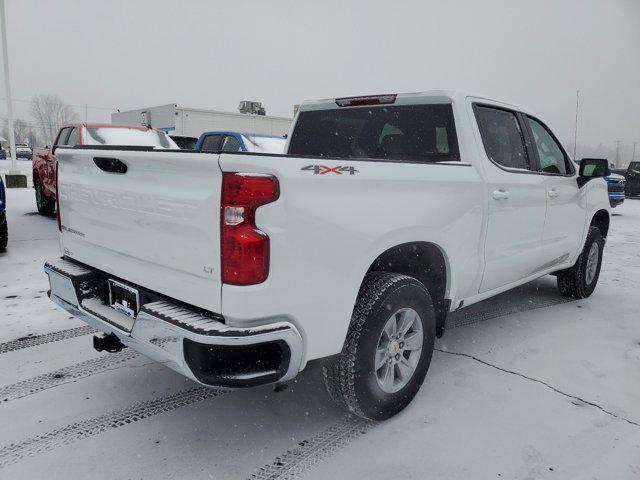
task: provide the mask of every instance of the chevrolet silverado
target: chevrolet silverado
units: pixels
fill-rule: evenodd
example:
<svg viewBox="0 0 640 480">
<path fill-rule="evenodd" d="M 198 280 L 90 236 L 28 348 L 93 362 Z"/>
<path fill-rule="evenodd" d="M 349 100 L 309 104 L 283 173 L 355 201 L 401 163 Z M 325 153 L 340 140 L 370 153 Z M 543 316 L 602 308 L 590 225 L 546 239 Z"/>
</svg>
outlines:
<svg viewBox="0 0 640 480">
<path fill-rule="evenodd" d="M 320 361 L 328 392 L 339 405 L 364 418 L 385 419 L 402 410 L 413 399 L 427 374 L 436 338 L 443 334 L 447 314 L 547 274 L 555 274 L 560 294 L 577 298 L 589 297 L 597 285 L 611 211 L 604 176 L 610 173 L 606 159 L 585 159 L 577 169 L 550 129 L 535 115 L 514 105 L 455 92 L 432 92 L 339 98 L 305 102 L 297 113 L 284 155 L 235 152 L 216 153 L 91 146 L 58 149 L 59 229 L 62 257 L 46 262 L 51 301 L 102 332 L 93 339 L 97 350 L 115 351 L 128 346 L 206 386 L 234 387 L 287 383 L 313 361 Z"/>
</svg>

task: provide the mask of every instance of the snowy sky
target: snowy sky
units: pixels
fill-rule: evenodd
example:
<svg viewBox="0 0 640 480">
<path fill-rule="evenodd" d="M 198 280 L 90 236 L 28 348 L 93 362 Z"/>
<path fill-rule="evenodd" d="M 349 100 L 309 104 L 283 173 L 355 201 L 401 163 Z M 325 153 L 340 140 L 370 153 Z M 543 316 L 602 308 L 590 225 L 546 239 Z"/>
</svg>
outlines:
<svg viewBox="0 0 640 480">
<path fill-rule="evenodd" d="M 293 105 L 305 99 L 374 93 L 408 92 L 440 88 L 470 91 L 521 104 L 541 115 L 566 144 L 573 141 L 575 91 L 581 90 L 580 143 L 590 144 L 640 141 L 640 0 L 575 0 L 391 1 L 303 0 L 280 1 L 114 0 L 6 0 L 13 97 L 28 100 L 36 93 L 56 93 L 71 104 L 97 106 L 105 110 L 89 108 L 89 120 L 109 120 L 109 108 L 125 109 L 170 103 L 235 111 L 240 99 L 262 100 L 268 114 L 290 117 Z M 27 116 L 27 104 L 16 102 L 17 115 Z M 78 108 L 81 119 L 85 109 Z"/>
</svg>

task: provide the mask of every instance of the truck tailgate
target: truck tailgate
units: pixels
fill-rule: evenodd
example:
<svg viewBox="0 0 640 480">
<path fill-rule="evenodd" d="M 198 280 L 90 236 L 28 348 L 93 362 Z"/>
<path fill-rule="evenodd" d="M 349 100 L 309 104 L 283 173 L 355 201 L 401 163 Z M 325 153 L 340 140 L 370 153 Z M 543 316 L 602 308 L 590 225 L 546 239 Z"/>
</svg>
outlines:
<svg viewBox="0 0 640 480">
<path fill-rule="evenodd" d="M 216 155 L 172 151 L 160 152 L 104 149 L 58 149 L 58 189 L 62 230 L 61 245 L 65 256 L 106 272 L 123 280 L 214 312 L 221 311 L 220 254 L 220 207 L 221 173 Z"/>
</svg>

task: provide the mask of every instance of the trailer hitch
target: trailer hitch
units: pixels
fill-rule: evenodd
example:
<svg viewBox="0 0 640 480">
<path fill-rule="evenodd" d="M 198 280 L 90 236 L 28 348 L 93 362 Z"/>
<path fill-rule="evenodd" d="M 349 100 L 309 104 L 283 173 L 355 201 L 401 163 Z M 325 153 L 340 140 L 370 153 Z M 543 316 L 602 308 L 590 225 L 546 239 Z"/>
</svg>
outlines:
<svg viewBox="0 0 640 480">
<path fill-rule="evenodd" d="M 116 335 L 112 333 L 108 334 L 102 333 L 94 335 L 93 340 L 93 348 L 99 352 L 106 351 L 110 353 L 116 353 L 127 347 L 123 344 L 122 344 Z"/>
</svg>

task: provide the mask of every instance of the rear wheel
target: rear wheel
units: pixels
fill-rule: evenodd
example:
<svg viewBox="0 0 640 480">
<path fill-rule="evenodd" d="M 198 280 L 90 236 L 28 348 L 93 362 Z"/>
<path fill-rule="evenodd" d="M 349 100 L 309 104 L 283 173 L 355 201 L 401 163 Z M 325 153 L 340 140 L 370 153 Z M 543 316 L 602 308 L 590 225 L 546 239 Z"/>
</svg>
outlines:
<svg viewBox="0 0 640 480">
<path fill-rule="evenodd" d="M 374 272 L 367 275 L 359 294 L 342 352 L 327 363 L 323 369 L 326 384 L 330 395 L 339 405 L 364 418 L 379 420 L 391 417 L 406 407 L 418 392 L 429 367 L 433 351 L 435 335 L 435 311 L 431 297 L 425 286 L 414 278 L 394 273 Z"/>
<path fill-rule="evenodd" d="M 35 192 L 38 211 L 41 215 L 48 216 L 52 216 L 55 211 L 55 199 L 50 197 L 46 196 L 42 188 L 41 183 L 38 177 L 34 177 L 34 188 Z"/>
<path fill-rule="evenodd" d="M 595 289 L 599 276 L 601 267 L 604 244 L 604 240 L 599 229 L 592 226 L 589 231 L 584 248 L 573 267 L 557 273 L 557 285 L 562 295 L 579 299 L 589 297 Z"/>
</svg>

